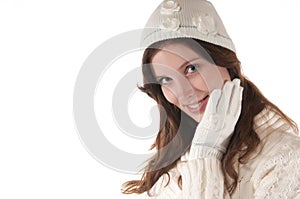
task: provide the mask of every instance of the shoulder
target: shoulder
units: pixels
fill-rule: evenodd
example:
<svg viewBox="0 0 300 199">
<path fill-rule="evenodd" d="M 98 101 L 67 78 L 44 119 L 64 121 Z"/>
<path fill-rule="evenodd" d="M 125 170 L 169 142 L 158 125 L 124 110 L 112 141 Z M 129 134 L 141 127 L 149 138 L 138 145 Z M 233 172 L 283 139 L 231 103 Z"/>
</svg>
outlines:
<svg viewBox="0 0 300 199">
<path fill-rule="evenodd" d="M 283 119 L 275 112 L 270 109 L 266 108 L 255 118 L 255 123 L 254 127 L 261 140 L 261 142 L 258 148 L 256 153 L 250 161 L 251 167 L 255 169 L 253 175 L 254 183 L 257 187 L 262 181 L 262 180 L 268 178 L 268 179 L 272 178 L 277 179 L 276 175 L 287 172 L 296 172 L 300 177 L 300 138 L 297 132 Z"/>
<path fill-rule="evenodd" d="M 298 153 L 300 149 L 300 138 L 298 134 L 278 129 L 273 129 L 272 133 L 269 134 L 262 139 L 261 140 L 261 151 L 260 153 L 264 154 L 265 157 L 271 157 L 279 155 L 283 153 Z"/>
<path fill-rule="evenodd" d="M 278 114 L 270 108 L 265 108 L 262 112 L 258 114 L 254 120 L 254 128 L 259 137 L 261 141 L 259 154 L 264 154 L 264 156 L 272 156 L 277 154 L 277 152 L 290 151 L 297 151 L 300 145 L 300 139 L 299 135 L 291 125 Z"/>
<path fill-rule="evenodd" d="M 292 134 L 285 132 L 274 132 L 274 133 L 267 137 L 262 141 L 262 148 L 257 156 L 257 158 L 262 158 L 260 159 L 265 161 L 260 161 L 261 164 L 266 165 L 270 165 L 277 166 L 281 164 L 293 161 L 299 161 L 300 164 L 300 137 L 297 135 Z"/>
<path fill-rule="evenodd" d="M 259 198 L 263 198 L 267 196 L 274 196 L 270 198 L 295 198 L 300 197 L 300 193 L 296 190 L 300 190 L 300 183 L 299 185 L 300 177 L 300 138 L 297 136 L 282 132 L 278 137 L 277 142 L 269 143 L 266 145 L 268 149 L 261 154 L 257 156 L 258 160 L 259 160 L 252 177 L 253 187 L 255 191 L 255 195 Z"/>
<path fill-rule="evenodd" d="M 257 158 L 264 161 L 258 161 L 261 163 L 268 161 L 272 161 L 278 159 L 287 161 L 295 158 L 295 157 L 299 158 L 300 150 L 300 138 L 298 132 L 295 132 L 293 128 L 283 119 L 275 112 L 270 109 L 265 109 L 258 115 L 255 121 L 255 129 L 261 140 L 261 142 L 258 148 L 257 153 L 255 158 Z"/>
<path fill-rule="evenodd" d="M 275 195 L 276 192 L 276 197 L 282 197 L 287 194 L 289 194 L 287 198 L 293 198 L 296 192 L 292 191 L 300 189 L 300 138 L 297 131 L 296 133 L 282 118 L 272 111 L 267 111 L 261 119 L 257 123 L 258 132 L 261 139 L 260 147 L 253 159 L 250 161 L 254 169 L 252 177 L 253 187 L 256 191 L 256 196 L 265 196 L 265 194 Z"/>
</svg>

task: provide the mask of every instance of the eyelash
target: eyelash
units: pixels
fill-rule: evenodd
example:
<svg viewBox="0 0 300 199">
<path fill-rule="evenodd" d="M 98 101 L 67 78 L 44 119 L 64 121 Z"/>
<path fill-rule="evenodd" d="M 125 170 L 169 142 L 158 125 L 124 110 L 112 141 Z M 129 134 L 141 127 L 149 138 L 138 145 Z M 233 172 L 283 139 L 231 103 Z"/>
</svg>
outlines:
<svg viewBox="0 0 300 199">
<path fill-rule="evenodd" d="M 199 66 L 196 64 L 191 64 L 187 66 L 185 70 L 185 72 L 186 74 L 193 73 L 198 70 Z M 191 68 L 193 67 L 195 71 L 189 72 L 188 70 Z"/>
<path fill-rule="evenodd" d="M 163 83 L 164 79 L 168 79 L 168 81 L 173 80 L 171 78 L 167 77 L 163 77 L 159 79 L 158 82 L 158 83 L 162 85 L 166 84 L 167 83 Z"/>
<path fill-rule="evenodd" d="M 197 71 L 199 67 L 199 65 L 195 64 L 192 64 L 188 65 L 185 69 L 185 74 L 186 74 L 188 75 Z M 169 81 L 170 81 L 173 79 L 169 77 L 161 77 L 158 81 L 159 84 L 161 85 L 168 84 L 163 82 L 164 80 Z M 189 72 L 187 71 L 191 68 L 193 67 L 195 71 Z"/>
</svg>

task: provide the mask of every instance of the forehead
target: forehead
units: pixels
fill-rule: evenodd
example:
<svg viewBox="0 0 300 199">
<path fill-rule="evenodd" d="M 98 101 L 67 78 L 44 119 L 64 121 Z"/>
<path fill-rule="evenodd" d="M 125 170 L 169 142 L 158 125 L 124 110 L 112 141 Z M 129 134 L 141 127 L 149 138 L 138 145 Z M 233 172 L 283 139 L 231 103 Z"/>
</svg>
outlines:
<svg viewBox="0 0 300 199">
<path fill-rule="evenodd" d="M 201 57 L 200 53 L 195 52 L 195 51 L 186 45 L 178 43 L 173 43 L 175 44 L 170 44 L 163 47 L 153 56 L 152 60 L 152 64 L 172 66 L 182 65 L 184 62 L 189 61 L 196 59 L 198 59 Z"/>
<path fill-rule="evenodd" d="M 159 49 L 157 53 L 152 57 L 151 63 L 154 74 L 159 75 L 162 73 L 166 73 L 170 72 L 170 69 L 176 71 L 183 71 L 185 66 L 187 66 L 190 62 L 191 64 L 196 62 L 202 66 L 206 66 L 214 64 L 214 63 L 208 55 L 202 46 L 196 42 L 192 43 L 191 42 L 187 43 L 171 43 L 166 45 Z"/>
</svg>

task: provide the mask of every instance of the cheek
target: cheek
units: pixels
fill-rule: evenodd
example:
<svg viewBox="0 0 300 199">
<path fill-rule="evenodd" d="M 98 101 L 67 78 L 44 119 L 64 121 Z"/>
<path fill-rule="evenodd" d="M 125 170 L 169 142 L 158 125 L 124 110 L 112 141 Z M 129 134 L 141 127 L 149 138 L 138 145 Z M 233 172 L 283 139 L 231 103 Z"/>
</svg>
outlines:
<svg viewBox="0 0 300 199">
<path fill-rule="evenodd" d="M 167 88 L 162 86 L 162 88 L 161 88 L 163 93 L 165 97 L 168 101 L 169 102 L 177 106 L 178 106 L 178 102 L 177 98 L 172 91 Z"/>
<path fill-rule="evenodd" d="M 208 90 L 208 87 L 206 79 L 204 78 L 203 77 L 201 74 L 197 74 L 195 75 L 191 78 L 189 79 L 190 83 L 193 88 L 193 89 L 197 90 L 206 91 Z"/>
<path fill-rule="evenodd" d="M 223 79 L 221 74 L 217 66 L 213 65 L 208 65 L 205 67 L 200 68 L 200 75 L 202 80 L 206 86 L 207 90 L 210 92 L 215 89 L 217 88 L 221 88 L 223 84 Z"/>
<path fill-rule="evenodd" d="M 218 67 L 219 70 L 223 80 L 223 84 L 226 80 L 230 80 L 231 79 L 229 73 L 227 69 L 223 67 Z"/>
<path fill-rule="evenodd" d="M 207 90 L 210 92 L 215 89 L 219 89 L 223 87 L 223 85 L 226 80 L 230 80 L 230 77 L 228 72 L 226 68 L 222 67 L 219 67 L 215 65 L 212 65 L 208 67 L 204 67 L 199 70 L 199 73 L 196 78 L 194 78 L 193 82 L 193 86 L 200 90 Z"/>
</svg>

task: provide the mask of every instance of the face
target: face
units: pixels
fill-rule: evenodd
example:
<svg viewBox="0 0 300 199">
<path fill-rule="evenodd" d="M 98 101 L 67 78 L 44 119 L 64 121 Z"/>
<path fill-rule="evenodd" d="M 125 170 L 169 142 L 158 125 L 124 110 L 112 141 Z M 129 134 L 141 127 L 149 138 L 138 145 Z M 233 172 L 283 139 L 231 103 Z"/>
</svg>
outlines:
<svg viewBox="0 0 300 199">
<path fill-rule="evenodd" d="M 230 76 L 226 68 L 218 66 L 208 61 L 198 53 L 183 44 L 169 44 L 161 49 L 153 56 L 152 61 L 153 70 L 157 81 L 161 84 L 161 88 L 164 95 L 167 100 L 178 107 L 196 121 L 200 122 L 204 113 L 209 97 L 209 96 L 213 89 L 221 88 L 226 80 L 230 80 Z"/>
</svg>

